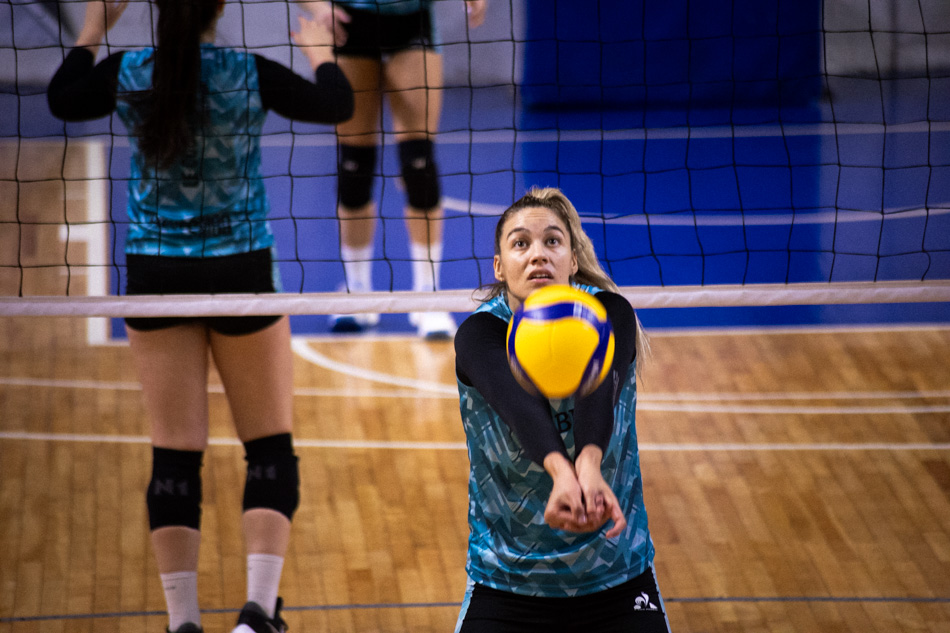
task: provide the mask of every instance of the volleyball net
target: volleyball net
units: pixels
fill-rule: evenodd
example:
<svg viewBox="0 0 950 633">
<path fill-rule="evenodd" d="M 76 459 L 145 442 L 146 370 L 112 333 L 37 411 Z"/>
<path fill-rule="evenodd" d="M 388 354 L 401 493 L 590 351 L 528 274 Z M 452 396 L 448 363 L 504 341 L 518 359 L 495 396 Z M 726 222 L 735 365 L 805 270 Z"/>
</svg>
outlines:
<svg viewBox="0 0 950 633">
<path fill-rule="evenodd" d="M 492 281 L 493 233 L 500 213 L 531 186 L 559 186 L 578 208 L 604 266 L 636 307 L 738 306 L 950 302 L 950 6 L 930 0 L 911 3 L 873 0 L 733 0 L 707 3 L 612 0 L 489 0 L 486 25 L 469 30 L 463 1 L 443 0 L 432 3 L 445 67 L 442 122 L 436 142 L 445 212 L 441 286 L 434 294 L 409 292 L 411 260 L 402 213 L 405 202 L 391 121 L 384 112 L 374 194 L 380 211 L 373 257 L 374 293 L 337 292 L 345 278 L 340 252 L 336 184 L 336 137 L 332 127 L 288 122 L 271 113 L 262 137 L 262 158 L 283 292 L 276 295 L 124 296 L 129 148 L 126 131 L 116 117 L 69 125 L 53 119 L 46 104 L 45 86 L 75 40 L 84 3 L 25 1 L 0 5 L 0 192 L 0 315 L 140 316 L 247 314 L 314 314 L 472 309 L 474 289 Z M 310 69 L 288 38 L 300 9 L 287 1 L 229 1 L 219 26 L 219 44 L 271 57 L 306 75 Z M 152 44 L 150 4 L 134 0 L 99 55 Z"/>
</svg>

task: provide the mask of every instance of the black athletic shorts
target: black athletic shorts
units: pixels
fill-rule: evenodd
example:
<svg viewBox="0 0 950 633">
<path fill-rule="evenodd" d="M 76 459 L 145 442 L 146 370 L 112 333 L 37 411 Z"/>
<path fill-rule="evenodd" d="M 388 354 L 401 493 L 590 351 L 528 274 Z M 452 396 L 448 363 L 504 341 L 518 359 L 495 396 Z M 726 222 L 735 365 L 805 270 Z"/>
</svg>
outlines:
<svg viewBox="0 0 950 633">
<path fill-rule="evenodd" d="M 127 295 L 262 293 L 275 293 L 271 250 L 259 250 L 235 255 L 203 258 L 138 255 L 127 255 Z M 126 326 L 139 331 L 151 331 L 193 322 L 205 323 L 210 329 L 225 335 L 244 335 L 262 330 L 279 320 L 282 316 L 261 316 L 197 317 L 165 317 L 125 318 Z"/>
<path fill-rule="evenodd" d="M 348 34 L 346 43 L 342 46 L 334 47 L 334 52 L 340 55 L 372 58 L 379 60 L 388 55 L 408 49 L 430 47 L 434 44 L 430 12 L 426 10 L 404 15 L 379 13 L 371 10 L 346 9 L 352 21 L 343 25 Z"/>
<path fill-rule="evenodd" d="M 479 584 L 475 585 L 460 615 L 462 623 L 458 633 L 669 633 L 670 629 L 652 567 L 648 568 L 644 573 L 616 587 L 583 596 L 552 598 L 526 596 L 498 590 Z"/>
</svg>

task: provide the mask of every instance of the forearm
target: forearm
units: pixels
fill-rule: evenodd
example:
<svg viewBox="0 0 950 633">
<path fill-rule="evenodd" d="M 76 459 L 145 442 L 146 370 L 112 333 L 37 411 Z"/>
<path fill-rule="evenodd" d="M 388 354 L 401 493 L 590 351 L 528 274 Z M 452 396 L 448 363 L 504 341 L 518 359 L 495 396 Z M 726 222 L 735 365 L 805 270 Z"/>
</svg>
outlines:
<svg viewBox="0 0 950 633">
<path fill-rule="evenodd" d="M 543 460 L 542 464 L 544 469 L 551 477 L 555 481 L 563 477 L 576 477 L 574 465 L 570 461 L 564 454 L 555 451 L 547 454 Z"/>
<path fill-rule="evenodd" d="M 588 444 L 581 449 L 580 453 L 575 457 L 574 468 L 579 479 L 588 473 L 600 472 L 603 455 L 602 449 L 594 444 Z"/>
<path fill-rule="evenodd" d="M 496 414 L 507 424 L 529 459 L 540 466 L 551 453 L 560 453 L 567 461 L 567 453 L 557 428 L 552 422 L 549 402 L 541 397 L 527 394 L 513 377 L 508 364 L 505 348 L 506 323 L 487 313 L 472 315 L 462 324 L 455 339 L 457 373 L 462 383 L 474 386 Z"/>
<path fill-rule="evenodd" d="M 105 30 L 104 25 L 97 24 L 92 20 L 87 20 L 84 24 L 75 44 L 76 48 L 85 48 L 91 52 L 94 59 L 98 54 L 98 52 L 105 35 Z"/>
<path fill-rule="evenodd" d="M 307 58 L 313 71 L 317 71 L 320 66 L 326 63 L 335 63 L 335 59 L 332 45 L 309 45 L 307 46 L 300 46 L 301 50 Z"/>
<path fill-rule="evenodd" d="M 575 444 L 579 452 L 589 445 L 596 445 L 601 451 L 605 450 L 613 433 L 614 415 L 614 407 L 620 391 L 627 380 L 628 373 L 636 353 L 637 323 L 632 307 L 622 296 L 612 293 L 599 293 L 598 297 L 602 300 L 612 323 L 615 337 L 615 354 L 611 369 L 603 383 L 594 392 L 583 398 L 578 398 L 575 404 L 574 418 L 575 426 Z"/>
<path fill-rule="evenodd" d="M 127 0 L 98 0 L 94 2 L 86 2 L 83 26 L 74 46 L 88 49 L 93 55 L 93 59 L 98 55 L 99 48 L 107 33 L 116 23 L 124 12 L 128 5 Z"/>
</svg>

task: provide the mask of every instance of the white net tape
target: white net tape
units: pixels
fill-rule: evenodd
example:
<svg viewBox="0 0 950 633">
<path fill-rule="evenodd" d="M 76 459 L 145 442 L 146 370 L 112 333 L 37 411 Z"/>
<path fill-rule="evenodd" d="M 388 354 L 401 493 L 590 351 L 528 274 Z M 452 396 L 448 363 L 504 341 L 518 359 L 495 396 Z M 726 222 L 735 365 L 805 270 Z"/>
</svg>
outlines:
<svg viewBox="0 0 950 633">
<path fill-rule="evenodd" d="M 434 292 L 306 293 L 199 295 L 55 297 L 0 297 L 0 316 L 140 317 L 145 316 L 240 316 L 270 314 L 315 314 L 392 313 L 438 311 L 469 312 L 477 306 L 478 291 L 465 289 Z M 950 281 L 927 282 L 877 282 L 778 284 L 658 287 L 624 287 L 620 291 L 636 309 L 660 308 L 723 307 L 950 302 Z"/>
</svg>

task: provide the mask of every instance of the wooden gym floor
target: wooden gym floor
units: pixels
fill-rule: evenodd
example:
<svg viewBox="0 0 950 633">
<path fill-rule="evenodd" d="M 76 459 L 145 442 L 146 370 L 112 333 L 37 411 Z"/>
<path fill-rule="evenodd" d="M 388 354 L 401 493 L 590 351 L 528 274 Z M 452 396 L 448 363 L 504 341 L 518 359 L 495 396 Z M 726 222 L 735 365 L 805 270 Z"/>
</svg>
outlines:
<svg viewBox="0 0 950 633">
<path fill-rule="evenodd" d="M 644 371 L 638 420 L 647 506 L 657 550 L 657 572 L 674 632 L 950 631 L 950 329 L 909 330 L 728 333 L 654 336 L 654 356 Z M 452 345 L 393 339 L 296 339 L 296 430 L 303 494 L 282 582 L 288 621 L 294 631 L 451 631 L 464 589 L 467 461 L 453 386 Z M 165 624 L 161 591 L 148 546 L 143 490 L 149 471 L 147 428 L 126 345 L 86 346 L 80 319 L 8 318 L 0 320 L 0 633 L 161 631 Z M 200 593 L 208 631 L 228 631 L 244 598 L 243 556 L 239 527 L 243 453 L 232 438 L 223 394 L 211 395 L 213 443 L 206 456 Z"/>
<path fill-rule="evenodd" d="M 949 632 L 950 617 L 950 328 L 911 329 L 653 333 L 653 355 L 643 372 L 638 422 L 647 509 L 657 550 L 656 570 L 674 632 Z M 451 632 L 464 590 L 468 467 L 454 386 L 452 346 L 404 338 L 296 339 L 296 434 L 303 493 L 281 587 L 292 632 Z M 149 548 L 143 493 L 150 466 L 147 427 L 127 345 L 92 345 L 83 318 L 0 318 L 0 633 L 157 633 L 165 628 L 161 590 Z M 206 455 L 200 593 L 208 633 L 228 632 L 244 599 L 244 565 L 239 518 L 243 470 L 242 449 L 233 441 L 224 396 L 212 389 L 212 444 Z M 7 222 L 0 231 L 0 294 L 64 294 L 66 277 L 57 265 L 66 255 L 56 224 L 85 193 L 30 184 L 22 173 L 16 191 L 5 174 L 0 180 L 0 220 Z M 43 170 L 42 155 L 25 160 L 26 146 L 18 149 L 21 169 Z M 81 269 L 73 268 L 70 294 L 83 294 Z M 12 253 L 31 266 L 23 278 L 11 269 Z"/>
</svg>

